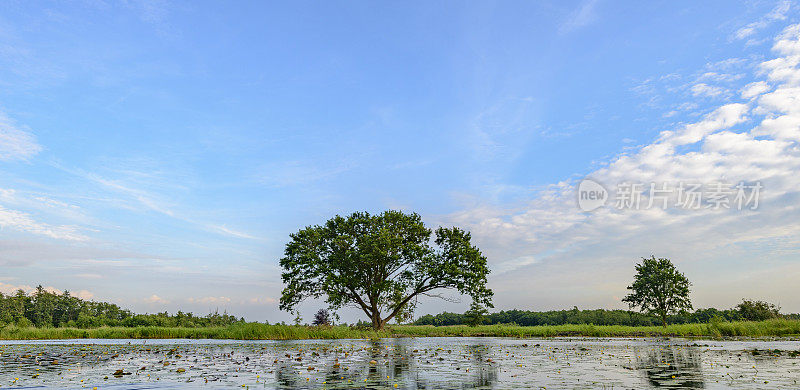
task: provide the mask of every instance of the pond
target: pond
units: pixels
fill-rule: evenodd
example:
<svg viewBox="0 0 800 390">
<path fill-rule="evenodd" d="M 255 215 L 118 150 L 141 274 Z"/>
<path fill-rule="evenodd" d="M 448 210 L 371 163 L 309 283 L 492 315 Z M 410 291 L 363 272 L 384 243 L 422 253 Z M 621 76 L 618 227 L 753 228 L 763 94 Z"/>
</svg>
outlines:
<svg viewBox="0 0 800 390">
<path fill-rule="evenodd" d="M 705 341 L 678 339 L 609 339 L 587 338 L 525 339 L 490 338 L 398 338 L 374 340 L 237 341 L 229 340 L 88 340 L 0 341 L 0 388 L 149 389 L 191 388 L 342 389 L 351 388 L 398 389 L 615 388 L 742 388 L 759 389 L 800 388 L 800 341 Z"/>
</svg>

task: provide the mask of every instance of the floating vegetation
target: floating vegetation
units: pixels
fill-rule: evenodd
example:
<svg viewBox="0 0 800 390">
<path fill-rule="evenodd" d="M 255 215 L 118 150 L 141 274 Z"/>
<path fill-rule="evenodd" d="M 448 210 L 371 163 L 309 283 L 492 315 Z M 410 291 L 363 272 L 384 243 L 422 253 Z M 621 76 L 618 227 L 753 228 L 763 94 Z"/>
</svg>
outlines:
<svg viewBox="0 0 800 390">
<path fill-rule="evenodd" d="M 492 388 L 496 387 L 547 388 L 648 388 L 701 388 L 712 387 L 777 388 L 796 387 L 800 377 L 796 352 L 800 349 L 800 341 L 692 341 L 679 339 L 555 338 L 538 340 L 534 343 L 510 338 L 401 338 L 373 340 L 230 341 L 196 340 L 105 340 L 0 343 L 0 387 L 91 388 L 108 386 L 160 388 L 185 386 L 187 382 L 206 388 L 231 387 L 338 389 L 358 387 L 375 388 Z"/>
</svg>

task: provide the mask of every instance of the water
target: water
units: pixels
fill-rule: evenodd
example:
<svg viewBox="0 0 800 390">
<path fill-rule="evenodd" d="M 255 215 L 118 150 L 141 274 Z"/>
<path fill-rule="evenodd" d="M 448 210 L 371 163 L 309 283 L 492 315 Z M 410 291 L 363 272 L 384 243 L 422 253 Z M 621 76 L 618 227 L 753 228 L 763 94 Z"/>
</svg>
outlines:
<svg viewBox="0 0 800 390">
<path fill-rule="evenodd" d="M 673 388 L 740 388 L 759 389 L 800 388 L 800 341 L 722 341 L 572 338 L 542 339 L 469 338 L 400 338 L 377 340 L 234 341 L 220 340 L 112 340 L 0 341 L 0 388 L 61 388 L 170 389 L 174 388 L 329 389 L 361 388 L 378 389 L 414 389 L 601 388 L 612 389 Z"/>
</svg>

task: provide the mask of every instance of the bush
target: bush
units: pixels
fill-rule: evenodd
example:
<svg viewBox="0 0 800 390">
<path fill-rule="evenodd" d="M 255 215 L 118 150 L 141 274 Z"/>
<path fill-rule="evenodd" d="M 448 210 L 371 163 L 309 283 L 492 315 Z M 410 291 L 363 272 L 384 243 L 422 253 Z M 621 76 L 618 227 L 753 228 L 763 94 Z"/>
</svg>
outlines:
<svg viewBox="0 0 800 390">
<path fill-rule="evenodd" d="M 330 317 L 328 310 L 324 309 L 320 309 L 315 315 L 312 324 L 316 326 L 327 326 L 331 324 Z"/>
<path fill-rule="evenodd" d="M 15 322 L 16 327 L 21 328 L 25 328 L 32 327 L 35 325 L 31 321 L 24 317 L 17 319 L 16 324 Z"/>
<path fill-rule="evenodd" d="M 742 303 L 738 304 L 736 308 L 740 315 L 741 319 L 748 321 L 762 321 L 770 319 L 779 318 L 780 316 L 779 312 L 780 308 L 773 304 L 763 301 L 751 300 L 743 299 Z"/>
</svg>

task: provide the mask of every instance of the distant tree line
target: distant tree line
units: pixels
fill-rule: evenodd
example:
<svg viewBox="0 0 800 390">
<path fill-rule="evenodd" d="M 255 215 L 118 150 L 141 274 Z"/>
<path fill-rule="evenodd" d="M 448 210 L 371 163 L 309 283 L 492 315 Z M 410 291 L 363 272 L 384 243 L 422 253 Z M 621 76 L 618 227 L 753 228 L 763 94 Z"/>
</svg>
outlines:
<svg viewBox="0 0 800 390">
<path fill-rule="evenodd" d="M 89 301 L 72 296 L 67 291 L 58 294 L 45 290 L 40 286 L 33 292 L 27 295 L 22 289 L 11 295 L 0 294 L 0 327 L 13 324 L 17 326 L 94 328 L 104 326 L 134 327 L 139 326 L 190 327 L 227 326 L 245 320 L 225 313 L 212 312 L 204 317 L 179 311 L 175 313 L 136 314 L 113 303 Z M 479 305 L 473 304 L 470 310 L 462 314 L 445 312 L 437 315 L 424 315 L 413 323 L 417 325 L 445 326 L 449 325 L 514 324 L 523 326 L 577 324 L 643 326 L 662 325 L 660 316 L 624 310 L 580 310 L 576 307 L 570 310 L 546 311 L 542 312 L 519 310 L 512 310 L 489 313 Z M 706 323 L 713 321 L 759 321 L 774 318 L 782 318 L 800 320 L 800 314 L 780 314 L 777 306 L 766 302 L 754 300 L 744 300 L 733 309 L 721 310 L 711 308 L 668 315 L 667 324 Z M 314 317 L 314 325 L 329 325 L 332 321 L 327 310 L 320 310 Z M 362 326 L 371 327 L 367 321 Z"/>
<path fill-rule="evenodd" d="M 244 321 L 226 313 L 214 312 L 202 317 L 179 311 L 172 316 L 166 312 L 154 314 L 135 314 L 112 303 L 89 301 L 72 296 L 66 291 L 60 294 L 53 293 L 39 286 L 32 294 L 27 294 L 22 290 L 18 290 L 15 294 L 7 295 L 0 293 L 0 327 L 12 324 L 22 327 L 32 326 L 41 327 L 67 327 L 90 328 L 105 326 L 121 326 L 125 327 L 148 326 L 177 327 L 196 327 L 223 326 Z"/>
<path fill-rule="evenodd" d="M 522 326 L 576 324 L 643 326 L 651 326 L 662 325 L 662 319 L 656 315 L 651 315 L 625 310 L 606 310 L 602 309 L 586 310 L 580 310 L 576 307 L 570 310 L 546 311 L 541 312 L 520 310 L 514 310 L 502 311 L 484 315 L 482 324 L 514 324 Z M 666 320 L 667 324 L 701 323 L 707 323 L 713 320 L 730 321 L 759 321 L 775 318 L 782 318 L 800 320 L 800 314 L 780 314 L 778 306 L 762 301 L 744 300 L 733 309 L 720 310 L 715 308 L 699 309 L 693 312 L 685 312 L 667 316 Z M 424 315 L 415 321 L 414 325 L 430 325 L 439 326 L 475 324 L 474 308 L 463 314 L 446 312 L 435 315 Z"/>
</svg>

